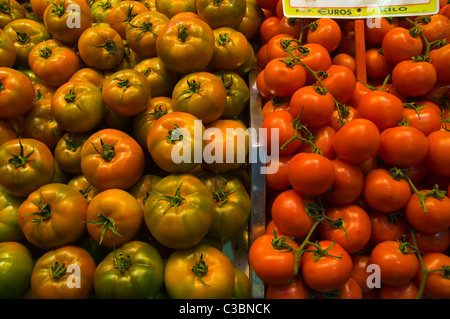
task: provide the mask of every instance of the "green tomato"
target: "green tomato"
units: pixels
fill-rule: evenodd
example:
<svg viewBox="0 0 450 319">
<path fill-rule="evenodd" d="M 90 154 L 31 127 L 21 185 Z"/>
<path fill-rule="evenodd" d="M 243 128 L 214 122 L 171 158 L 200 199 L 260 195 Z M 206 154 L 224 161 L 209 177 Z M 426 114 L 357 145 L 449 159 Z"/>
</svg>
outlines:
<svg viewBox="0 0 450 319">
<path fill-rule="evenodd" d="M 23 233 L 18 224 L 17 217 L 19 207 L 21 204 L 23 199 L 12 195 L 5 191 L 4 187 L 0 187 L 0 242 L 15 241 L 21 242 L 20 241 L 25 238 Z"/>
<path fill-rule="evenodd" d="M 164 265 L 163 260 L 157 249 L 145 242 L 139 241 L 130 241 L 108 254 L 104 260 L 97 266 L 94 276 L 94 286 L 95 292 L 98 298 L 107 299 L 148 299 L 157 297 L 163 285 L 164 275 Z"/>
<path fill-rule="evenodd" d="M 21 296 L 29 285 L 34 265 L 34 260 L 29 250 L 22 243 L 12 242 L 4 242 L 0 243 L 0 299 L 15 299 Z"/>
<path fill-rule="evenodd" d="M 218 175 L 212 172 L 208 172 L 200 175 L 200 178 L 205 184 L 213 195 L 215 205 L 213 222 L 208 234 L 213 237 L 226 239 L 233 235 L 244 228 L 248 220 L 250 214 L 251 202 L 250 198 L 244 185 L 238 178 L 230 174 L 222 174 Z"/>
<path fill-rule="evenodd" d="M 155 184 L 146 201 L 144 211 L 144 216 L 146 224 L 152 235 L 158 242 L 167 247 L 175 249 L 184 249 L 189 248 L 199 243 L 207 234 L 212 224 L 214 209 L 214 201 L 211 193 L 204 183 L 198 178 L 190 174 L 172 174 L 162 179 Z"/>
</svg>

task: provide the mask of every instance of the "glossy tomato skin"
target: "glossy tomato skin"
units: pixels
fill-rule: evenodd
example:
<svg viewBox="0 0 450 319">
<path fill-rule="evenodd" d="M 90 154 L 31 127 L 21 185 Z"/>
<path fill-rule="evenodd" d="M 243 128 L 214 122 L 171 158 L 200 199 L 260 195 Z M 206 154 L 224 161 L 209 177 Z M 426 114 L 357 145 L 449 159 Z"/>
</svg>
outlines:
<svg viewBox="0 0 450 319">
<path fill-rule="evenodd" d="M 405 60 L 397 63 L 392 72 L 392 81 L 393 85 L 399 92 L 408 96 L 417 97 L 425 94 L 433 88 L 437 80 L 437 71 L 433 64 L 427 61 L 417 62 L 410 60 Z"/>
<path fill-rule="evenodd" d="M 163 170 L 172 173 L 188 173 L 194 171 L 202 161 L 202 158 L 198 159 L 195 153 L 200 148 L 202 157 L 204 148 L 206 143 L 203 139 L 205 128 L 198 118 L 190 113 L 182 112 L 171 112 L 157 119 L 149 130 L 147 138 L 147 148 L 154 162 Z M 196 131 L 195 128 L 199 122 L 201 130 Z M 187 154 L 184 153 L 186 147 Z"/>
<path fill-rule="evenodd" d="M 336 152 L 337 156 L 344 160 L 348 161 L 352 163 L 360 164 L 376 155 L 380 144 L 380 134 L 379 130 L 375 124 L 369 120 L 362 118 L 357 118 L 348 122 L 337 131 L 334 137 L 333 146 Z"/>
<path fill-rule="evenodd" d="M 402 240 L 404 235 L 407 234 L 407 227 L 404 218 L 401 214 L 397 212 L 389 213 L 385 213 L 374 210 L 369 210 L 369 216 L 371 221 L 372 227 L 372 231 L 370 240 L 372 244 L 377 244 L 385 241 L 389 241 Z"/>
<path fill-rule="evenodd" d="M 290 189 L 280 193 L 273 202 L 271 211 L 272 219 L 280 233 L 287 236 L 296 237 L 303 237 L 310 231 L 316 220 L 308 214 L 307 207 L 308 203 L 313 205 L 314 201 L 299 193 L 294 190 Z"/>
<path fill-rule="evenodd" d="M 13 119 L 25 114 L 32 108 L 35 96 L 35 92 L 32 81 L 19 71 L 8 67 L 0 67 L 0 79 L 1 84 L 0 97 L 0 117 L 6 119 Z M 10 107 L 12 105 L 16 106 L 14 108 Z"/>
<path fill-rule="evenodd" d="M 348 67 L 340 65 L 331 65 L 325 72 L 329 75 L 324 79 L 322 79 L 322 83 L 338 102 L 342 103 L 346 103 L 352 96 L 356 87 L 356 76 Z"/>
<path fill-rule="evenodd" d="M 9 36 L 2 29 L 0 32 L 0 39 L 2 40 L 0 43 L 0 59 L 1 57 L 0 67 L 12 67 L 14 64 L 16 60 L 17 56 L 17 52 L 13 42 Z"/>
<path fill-rule="evenodd" d="M 158 97 L 162 96 L 169 97 L 177 81 L 177 77 L 176 73 L 166 67 L 162 62 L 160 58 L 156 56 L 156 57 L 144 59 L 139 62 L 133 69 L 138 71 L 144 74 L 149 82 L 150 82 L 151 88 L 152 97 Z"/>
<path fill-rule="evenodd" d="M 54 156 L 55 160 L 63 171 L 67 172 L 71 174 L 78 175 L 82 173 L 81 168 L 81 149 L 84 143 L 90 135 L 87 133 L 65 133 L 59 140 L 56 145 L 54 151 Z"/>
<path fill-rule="evenodd" d="M 216 238 L 229 238 L 233 235 L 242 230 L 248 221 L 250 214 L 250 198 L 243 183 L 236 177 L 229 174 L 222 174 L 206 173 L 199 176 L 211 192 L 212 192 L 215 204 L 214 216 L 212 224 L 208 234 L 209 235 Z"/>
<path fill-rule="evenodd" d="M 144 167 L 144 154 L 142 149 L 138 142 L 129 135 L 121 131 L 114 129 L 103 129 L 91 135 L 83 145 L 81 152 L 81 165 L 82 173 L 92 185 L 101 190 L 105 190 L 111 188 L 127 189 L 135 184 L 142 174 Z"/>
<path fill-rule="evenodd" d="M 156 248 L 145 242 L 139 241 L 130 241 L 119 247 L 113 252 L 109 253 L 97 267 L 94 274 L 93 283 L 96 296 L 103 299 L 135 299 L 154 298 L 163 286 L 164 276 L 164 269 L 163 260 L 160 254 Z"/>
<path fill-rule="evenodd" d="M 318 242 L 318 244 L 322 250 L 328 249 L 327 252 L 330 255 L 318 256 L 318 260 L 314 260 L 314 252 L 317 251 L 317 247 L 312 247 L 310 244 L 306 249 L 311 251 L 305 251 L 302 256 L 302 260 L 301 267 L 303 279 L 308 286 L 313 289 L 320 292 L 328 292 L 339 289 L 343 285 L 349 280 L 353 267 L 352 261 L 350 256 L 338 243 L 327 240 L 322 240 Z"/>
<path fill-rule="evenodd" d="M 80 69 L 80 60 L 74 50 L 58 41 L 54 40 L 47 40 L 49 41 L 42 42 L 36 45 L 30 52 L 28 59 L 30 67 L 39 79 L 48 85 L 57 87 L 67 82 L 74 73 Z"/>
<path fill-rule="evenodd" d="M 332 19 L 328 18 L 321 18 L 316 21 L 316 24 L 310 25 L 307 34 L 307 43 L 317 43 L 322 45 L 326 48 L 328 52 L 334 51 L 339 45 L 341 41 L 341 29 L 336 21 Z"/>
<path fill-rule="evenodd" d="M 65 131 L 73 133 L 86 133 L 95 128 L 101 121 L 105 113 L 105 104 L 102 98 L 102 94 L 100 88 L 96 85 L 87 81 L 68 81 L 58 87 L 51 100 L 51 109 L 56 121 Z"/>
<path fill-rule="evenodd" d="M 387 128 L 398 125 L 401 121 L 403 117 L 403 112 L 404 108 L 401 100 L 392 94 L 388 93 L 389 92 L 375 90 L 375 91 L 370 92 L 361 97 L 356 107 L 358 112 L 358 117 L 367 119 L 373 122 L 378 128 L 380 132 L 381 132 Z"/>
<path fill-rule="evenodd" d="M 367 293 L 372 292 L 377 288 L 368 287 L 368 277 L 370 276 L 370 272 L 367 272 L 368 263 L 370 256 L 365 254 L 352 254 L 351 256 L 353 268 L 352 269 L 351 276 L 357 283 L 360 286 L 362 293 Z"/>
<path fill-rule="evenodd" d="M 214 51 L 214 44 L 215 38 L 212 28 L 205 22 L 197 18 L 185 17 L 170 21 L 159 35 L 156 42 L 156 48 L 157 54 L 168 68 L 178 73 L 185 74 L 202 70 L 211 61 Z M 204 58 L 198 59 L 199 54 Z M 179 30 L 183 30 L 180 34 Z"/>
<path fill-rule="evenodd" d="M 18 223 L 17 216 L 18 210 L 23 201 L 23 198 L 14 196 L 5 191 L 3 188 L 0 188 L 0 242 L 6 242 L 11 241 L 22 242 L 25 238 L 25 237 Z"/>
<path fill-rule="evenodd" d="M 333 164 L 329 159 L 322 155 L 314 153 L 298 153 L 293 156 L 289 163 L 288 170 L 288 176 L 290 183 L 294 190 L 306 195 L 319 195 L 324 194 L 327 190 L 331 188 L 335 180 L 336 176 Z"/>
<path fill-rule="evenodd" d="M 267 131 L 265 138 L 266 145 L 268 150 L 277 149 L 280 155 L 294 154 L 298 149 L 303 142 L 299 139 L 295 139 L 287 144 L 285 145 L 295 134 L 302 134 L 296 130 L 292 124 L 295 119 L 289 111 L 283 110 L 279 110 L 281 111 L 272 112 L 265 118 L 262 124 L 261 128 L 266 129 Z M 278 131 L 278 140 L 275 138 L 277 129 Z"/>
<path fill-rule="evenodd" d="M 48 5 L 43 15 L 43 21 L 45 26 L 53 36 L 53 37 L 62 42 L 68 44 L 75 44 L 83 32 L 91 26 L 93 19 L 91 11 L 89 6 L 85 0 L 59 0 Z M 73 6 L 77 7 L 79 16 L 76 22 L 71 15 L 73 11 Z"/>
<path fill-rule="evenodd" d="M 398 241 L 386 241 L 378 244 L 371 250 L 369 264 L 377 264 L 380 268 L 380 279 L 382 283 L 389 285 L 400 285 L 405 284 L 414 278 L 419 268 L 419 262 L 417 257 L 413 251 L 407 246 Z"/>
<path fill-rule="evenodd" d="M 347 162 L 338 158 L 335 158 L 331 160 L 334 167 L 336 178 L 329 191 L 324 194 L 324 198 L 329 202 L 336 205 L 341 205 L 350 204 L 356 201 L 362 193 L 364 184 L 364 175 L 362 170 L 359 165 L 350 163 Z"/>
<path fill-rule="evenodd" d="M 326 210 L 325 215 L 334 221 L 322 221 L 319 227 L 322 238 L 328 240 L 337 242 L 341 246 L 350 254 L 356 253 L 364 248 L 368 243 L 370 239 L 372 228 L 369 216 L 365 210 L 356 205 L 351 204 L 347 205 L 332 206 Z"/>
<path fill-rule="evenodd" d="M 223 82 L 212 73 L 202 71 L 204 72 L 193 72 L 181 78 L 175 86 L 172 92 L 172 98 L 174 106 L 174 111 L 189 113 L 202 120 L 205 125 L 217 120 L 220 118 L 225 110 L 226 106 L 227 93 Z"/>
<path fill-rule="evenodd" d="M 144 110 L 134 116 L 132 124 L 133 135 L 138 142 L 144 150 L 147 150 L 147 142 L 148 132 L 155 122 L 159 118 L 168 113 L 173 112 L 173 102 L 171 98 L 166 96 L 156 96 L 151 99 Z"/>
<path fill-rule="evenodd" d="M 403 179 L 397 179 L 393 177 L 387 169 L 381 168 L 377 168 L 372 170 L 365 176 L 363 194 L 366 202 L 374 209 L 386 213 L 394 212 L 403 208 L 408 202 L 411 196 L 411 190 L 407 181 Z"/>
<path fill-rule="evenodd" d="M 125 48 L 121 37 L 119 33 L 108 25 L 96 25 L 85 30 L 80 36 L 77 43 L 78 45 L 79 54 L 82 60 L 87 66 L 104 71 L 105 70 L 112 70 L 120 64 L 124 56 L 124 52 Z"/>
<path fill-rule="evenodd" d="M 293 93 L 290 100 L 290 113 L 296 118 L 298 117 L 300 122 L 310 129 L 321 127 L 331 121 L 335 108 L 335 104 L 332 95 L 328 92 L 324 92 L 311 85 L 307 85 L 300 88 Z"/>
<path fill-rule="evenodd" d="M 96 267 L 95 261 L 87 251 L 79 246 L 69 245 L 48 251 L 38 258 L 35 264 L 32 272 L 30 285 L 32 298 L 37 299 L 87 299 L 91 294 L 93 290 L 93 278 Z"/>
<path fill-rule="evenodd" d="M 200 244 L 188 249 L 176 250 L 169 256 L 165 268 L 164 283 L 169 296 L 174 299 L 228 299 L 233 296 L 235 283 L 235 277 L 233 265 L 228 257 L 218 249 L 208 245 Z M 196 266 L 202 266 L 208 269 L 200 275 L 194 271 Z"/>
<path fill-rule="evenodd" d="M 175 249 L 186 249 L 197 245 L 206 235 L 209 231 L 213 222 L 215 205 L 212 193 L 204 183 L 198 178 L 193 175 L 187 174 L 171 174 L 155 184 L 146 202 L 144 210 L 144 217 L 147 227 L 158 242 L 167 247 Z M 172 203 L 169 202 L 172 197 Z"/>
<path fill-rule="evenodd" d="M 38 22 L 30 19 L 18 19 L 10 22 L 2 28 L 3 30 L 9 38 L 13 41 L 16 51 L 16 57 L 15 64 L 22 67 L 27 68 L 29 67 L 28 61 L 28 57 L 31 50 L 35 45 L 45 40 L 49 40 L 51 37 L 51 35 L 45 26 Z M 18 37 L 21 33 L 23 37 Z"/>
<path fill-rule="evenodd" d="M 450 299 L 450 282 L 448 278 L 445 274 L 444 269 L 439 271 L 434 271 L 429 273 L 426 280 L 424 289 L 425 295 L 429 296 L 436 299 Z M 436 269 L 442 269 L 443 265 L 448 266 L 450 263 L 450 258 L 447 254 L 436 252 L 432 252 L 423 255 L 423 260 L 425 268 L 429 271 Z M 422 268 L 420 268 L 415 279 L 415 283 L 419 286 L 423 278 L 423 273 Z"/>
<path fill-rule="evenodd" d="M 87 231 L 92 239 L 100 245 L 108 248 L 118 247 L 132 240 L 140 229 L 143 222 L 143 211 L 137 199 L 128 192 L 121 189 L 112 188 L 100 192 L 92 198 L 88 205 L 86 213 L 87 227 Z"/>
<path fill-rule="evenodd" d="M 239 24 L 242 20 L 245 14 L 246 10 L 246 0 L 226 0 L 218 2 L 207 0 L 197 0 L 196 5 L 197 11 L 200 18 L 205 21 L 214 29 L 222 27 L 226 27 L 237 28 Z"/>
<path fill-rule="evenodd" d="M 13 299 L 20 298 L 23 294 L 28 286 L 29 286 L 34 264 L 34 259 L 29 249 L 20 242 L 10 241 L 5 241 L 0 244 L 0 279 L 2 283 L 0 290 L 0 298 L 5 299 Z"/>
<path fill-rule="evenodd" d="M 404 115 L 405 119 L 411 127 L 414 127 L 420 131 L 427 136 L 435 131 L 440 131 L 441 125 L 440 110 L 435 108 L 436 104 L 427 100 L 422 100 L 412 104 L 407 104 L 404 110 Z"/>
<path fill-rule="evenodd" d="M 48 183 L 30 194 L 23 202 L 19 208 L 17 217 L 19 225 L 28 241 L 38 248 L 49 250 L 53 249 L 73 243 L 80 238 L 85 233 L 86 227 L 84 223 L 86 219 L 87 204 L 82 194 L 75 189 L 67 185 L 60 183 Z"/>
<path fill-rule="evenodd" d="M 450 139 L 450 132 L 442 130 L 431 133 L 427 136 L 429 148 L 424 160 L 426 165 L 427 169 L 435 173 L 445 177 L 450 177 L 450 169 L 448 164 L 450 160 L 450 148 L 448 147 Z"/>
<path fill-rule="evenodd" d="M 408 29 L 399 26 L 392 29 L 387 32 L 384 36 L 381 45 L 382 50 L 385 57 L 389 62 L 396 64 L 400 62 L 405 60 L 409 60 L 413 57 L 418 56 L 422 52 L 423 44 L 420 36 L 411 35 Z"/>
<path fill-rule="evenodd" d="M 46 145 L 38 140 L 25 138 L 26 139 L 13 139 L 1 145 L 0 150 L 1 157 L 0 168 L 1 173 L 0 182 L 1 186 L 8 192 L 16 196 L 23 197 L 28 195 L 40 187 L 50 182 L 53 178 L 55 170 L 54 158 L 52 153 Z"/>
<path fill-rule="evenodd" d="M 404 209 L 405 218 L 415 229 L 427 233 L 433 233 L 442 231 L 446 229 L 450 226 L 450 199 L 447 195 L 437 196 L 426 196 L 424 202 L 424 207 L 422 207 L 420 200 L 417 194 L 413 193 L 411 196 Z M 419 191 L 422 195 L 428 191 L 433 191 L 427 189 Z"/>
<path fill-rule="evenodd" d="M 428 141 L 425 134 L 413 127 L 404 125 L 388 128 L 381 133 L 380 138 L 380 144 L 379 155 L 385 162 L 393 166 L 404 167 L 415 166 L 422 162 L 426 155 L 428 150 Z"/>
<path fill-rule="evenodd" d="M 265 66 L 264 79 L 265 85 L 267 89 L 272 95 L 282 97 L 290 97 L 297 90 L 304 86 L 306 79 L 306 70 L 302 65 L 296 62 L 291 63 L 291 59 L 287 58 L 283 59 L 275 58 L 269 61 Z"/>
<path fill-rule="evenodd" d="M 296 260 L 300 266 L 301 258 L 296 257 L 294 252 L 289 248 L 278 247 L 274 244 L 272 244 L 275 237 L 273 234 L 259 236 L 251 245 L 249 252 L 249 263 L 255 273 L 264 283 L 271 284 L 286 284 L 295 278 L 296 269 Z M 292 248 L 298 249 L 298 244 L 289 237 L 277 236 L 279 238 Z"/>
<path fill-rule="evenodd" d="M 124 69 L 114 73 L 103 83 L 102 96 L 105 104 L 115 112 L 123 116 L 133 116 L 144 110 L 152 96 L 151 86 L 146 77 L 141 73 L 135 70 L 129 69 Z"/>
</svg>

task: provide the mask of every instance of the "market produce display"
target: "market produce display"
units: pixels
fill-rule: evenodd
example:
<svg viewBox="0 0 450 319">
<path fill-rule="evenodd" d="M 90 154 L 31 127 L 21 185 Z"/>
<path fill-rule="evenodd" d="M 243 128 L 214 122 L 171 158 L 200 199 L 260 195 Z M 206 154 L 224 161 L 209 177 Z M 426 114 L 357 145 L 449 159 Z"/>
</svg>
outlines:
<svg viewBox="0 0 450 319">
<path fill-rule="evenodd" d="M 393 299 L 450 298 L 449 253 L 450 240 L 449 171 L 450 163 L 448 155 L 450 137 L 448 103 L 450 95 L 448 42 L 450 38 L 450 22 L 447 1 L 440 1 L 440 11 L 433 15 L 395 18 L 380 17 L 377 27 L 363 21 L 363 38 L 357 36 L 355 19 L 284 17 L 283 1 L 260 1 L 259 5 L 265 10 L 265 19 L 261 25 L 257 60 L 259 71 L 256 82 L 262 105 L 263 129 L 278 130 L 278 135 L 267 135 L 267 145 L 279 145 L 278 157 L 272 157 L 267 166 L 279 168 L 276 173 L 267 175 L 266 231 L 251 244 L 249 251 L 249 263 L 256 275 L 265 285 L 265 297 L 269 299 Z M 364 55 L 358 56 L 360 45 L 363 40 Z"/>
<path fill-rule="evenodd" d="M 282 0 L 0 0 L 0 298 L 49 299 L 255 299 L 355 299 L 450 298 L 450 112 L 450 4 L 442 0 L 438 15 L 381 19 L 378 27 L 365 26 L 364 80 L 359 77 L 360 62 L 356 58 L 355 20 L 347 19 L 285 17 Z M 267 151 L 278 145 L 267 166 L 278 166 L 276 172 L 265 176 L 265 212 L 265 233 L 257 238 L 248 237 L 252 214 L 251 137 L 246 133 L 251 124 L 251 107 L 255 107 L 255 91 L 260 109 Z M 233 247 L 246 255 L 246 265 L 235 261 L 225 246 L 236 236 L 246 238 L 246 247 Z M 264 284 L 264 295 L 252 296 L 253 274 Z"/>
</svg>

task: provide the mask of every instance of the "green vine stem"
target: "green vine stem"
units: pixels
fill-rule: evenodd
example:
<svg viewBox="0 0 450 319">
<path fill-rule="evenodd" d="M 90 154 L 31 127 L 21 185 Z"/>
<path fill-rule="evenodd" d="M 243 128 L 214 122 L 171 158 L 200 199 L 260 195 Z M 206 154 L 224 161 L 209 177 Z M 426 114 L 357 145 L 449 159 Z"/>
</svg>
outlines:
<svg viewBox="0 0 450 319">
<path fill-rule="evenodd" d="M 396 167 L 392 167 L 389 172 L 392 178 L 396 180 L 402 179 L 406 180 L 414 193 L 418 196 L 423 212 L 427 212 L 428 211 L 426 207 L 425 202 L 428 197 L 432 197 L 438 199 L 442 199 L 446 192 L 438 189 L 438 185 L 435 185 L 432 190 L 429 190 L 424 192 L 420 192 L 411 180 L 403 170 Z"/>
<path fill-rule="evenodd" d="M 60 278 L 66 274 L 67 270 L 66 266 L 65 268 L 65 263 L 59 264 L 60 263 L 56 261 L 48 270 L 51 277 L 55 280 L 59 279 Z"/>
<path fill-rule="evenodd" d="M 417 294 L 416 299 L 421 299 L 423 296 L 425 290 L 426 282 L 430 273 L 438 271 L 444 271 L 444 276 L 450 279 L 450 265 L 442 265 L 444 267 L 431 270 L 428 270 L 425 265 L 420 251 L 418 248 L 417 241 L 414 228 L 406 222 L 407 227 L 411 235 L 412 241 L 411 245 L 419 261 L 420 266 L 422 271 L 422 276 L 421 281 L 419 286 L 419 290 Z"/>
<path fill-rule="evenodd" d="M 161 195 L 161 198 L 165 200 L 169 201 L 169 203 L 165 209 L 163 213 L 168 212 L 166 211 L 172 207 L 174 207 L 176 213 L 178 208 L 186 199 L 180 195 L 180 191 L 182 183 L 181 181 L 177 188 L 175 194 L 172 196 L 165 195 Z"/>
</svg>

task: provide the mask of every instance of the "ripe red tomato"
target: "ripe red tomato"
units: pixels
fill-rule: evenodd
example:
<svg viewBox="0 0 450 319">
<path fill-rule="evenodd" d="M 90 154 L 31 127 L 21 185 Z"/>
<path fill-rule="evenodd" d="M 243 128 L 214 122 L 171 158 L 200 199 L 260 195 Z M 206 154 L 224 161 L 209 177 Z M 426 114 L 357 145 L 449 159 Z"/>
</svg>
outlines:
<svg viewBox="0 0 450 319">
<path fill-rule="evenodd" d="M 292 126 L 294 119 L 293 115 L 288 111 L 281 110 L 279 111 L 270 113 L 263 121 L 261 128 L 267 130 L 267 134 L 265 137 L 265 142 L 267 146 L 268 151 L 275 147 L 276 143 L 279 145 L 277 150 L 279 153 L 279 155 L 285 155 L 292 154 L 297 151 L 302 143 L 301 139 L 295 139 L 290 142 L 283 148 L 284 144 L 297 134 L 298 135 L 302 134 Z M 274 134 L 278 129 L 278 140 L 275 140 L 275 135 Z"/>
<path fill-rule="evenodd" d="M 411 189 L 408 183 L 405 179 L 399 179 L 394 177 L 389 170 L 382 168 L 377 168 L 372 170 L 365 176 L 364 183 L 364 188 L 363 192 L 365 201 L 374 209 L 386 213 L 390 213 L 402 209 L 410 199 L 411 193 Z"/>
<path fill-rule="evenodd" d="M 385 241 L 389 241 L 402 240 L 404 235 L 407 233 L 407 227 L 404 219 L 402 215 L 397 212 L 387 213 L 381 212 L 374 210 L 369 210 L 369 216 L 371 221 L 372 227 L 372 231 L 371 235 L 370 242 L 376 245 L 377 244 Z"/>
<path fill-rule="evenodd" d="M 429 54 L 430 62 L 435 68 L 437 73 L 437 81 L 444 82 L 448 82 L 450 79 L 450 62 L 449 64 L 450 58 L 450 45 L 447 44 L 442 47 L 430 50 Z"/>
<path fill-rule="evenodd" d="M 312 85 L 308 85 L 300 88 L 293 93 L 290 100 L 290 111 L 294 118 L 299 118 L 300 123 L 301 123 L 310 129 L 321 127 L 331 121 L 335 107 L 335 103 L 331 94 L 322 88 Z"/>
<path fill-rule="evenodd" d="M 397 126 L 401 121 L 403 117 L 403 113 L 404 109 L 402 101 L 394 95 L 384 91 L 375 90 L 363 95 L 360 99 L 357 106 L 358 117 L 367 119 L 374 123 L 378 128 L 380 132 L 381 132 L 387 128 Z"/>
<path fill-rule="evenodd" d="M 309 245 L 306 249 L 302 256 L 301 270 L 303 279 L 308 286 L 313 289 L 322 292 L 328 292 L 339 289 L 343 285 L 349 280 L 353 267 L 352 261 L 350 255 L 338 243 L 328 240 L 321 240 L 315 245 Z"/>
<path fill-rule="evenodd" d="M 450 229 L 446 228 L 441 231 L 433 233 L 427 233 L 416 230 L 414 230 L 415 243 L 416 243 L 419 250 L 425 253 L 434 252 L 440 252 L 445 253 L 450 246 Z M 414 241 L 412 237 L 411 230 L 407 234 L 407 241 L 414 245 Z"/>
<path fill-rule="evenodd" d="M 426 135 L 414 127 L 406 125 L 397 126 L 385 129 L 380 135 L 380 145 L 378 154 L 387 164 L 399 167 L 408 167 L 417 165 L 422 162 L 426 155 L 428 150 L 428 141 Z"/>
<path fill-rule="evenodd" d="M 315 219 L 308 214 L 308 205 L 315 201 L 291 189 L 283 192 L 278 195 L 273 202 L 271 211 L 272 219 L 280 233 L 287 236 L 296 237 L 301 237 L 306 235 L 311 229 L 315 222 Z"/>
<path fill-rule="evenodd" d="M 362 118 L 356 118 L 343 125 L 336 133 L 333 140 L 333 146 L 338 157 L 352 163 L 360 164 L 376 155 L 379 148 L 380 140 L 380 133 L 376 125 L 369 120 Z"/>
<path fill-rule="evenodd" d="M 437 71 L 433 64 L 427 61 L 417 62 L 410 60 L 405 60 L 397 63 L 392 72 L 392 85 L 401 93 L 413 97 L 418 97 L 423 95 L 433 88 L 437 80 Z"/>
<path fill-rule="evenodd" d="M 291 58 L 288 57 L 283 59 L 275 58 L 268 62 L 264 70 L 264 80 L 266 88 L 272 95 L 280 97 L 290 97 L 299 89 L 305 85 L 306 79 L 306 70 L 302 65 Z"/>
<path fill-rule="evenodd" d="M 111 188 L 127 189 L 134 185 L 140 177 L 144 169 L 144 154 L 142 148 L 136 140 L 122 131 L 114 129 L 102 129 L 92 134 L 83 145 L 81 152 L 81 167 L 82 171 L 89 183 L 102 191 Z"/>
<path fill-rule="evenodd" d="M 330 125 L 324 125 L 306 132 L 305 131 L 305 135 L 310 142 L 306 143 L 302 143 L 299 149 L 299 152 L 306 152 L 310 153 L 315 152 L 320 152 L 320 154 L 331 160 L 336 158 L 336 154 L 333 148 L 333 138 L 336 132 Z"/>
<path fill-rule="evenodd" d="M 392 71 L 395 65 L 387 60 L 383 54 L 381 48 L 370 48 L 366 51 L 365 56 L 366 68 L 367 76 L 372 79 L 385 79 Z"/>
<path fill-rule="evenodd" d="M 329 202 L 335 205 L 341 205 L 350 204 L 356 201 L 360 196 L 362 194 L 364 182 L 364 175 L 362 170 L 359 165 L 350 163 L 338 158 L 336 158 L 331 160 L 334 167 L 336 178 L 330 190 L 324 194 L 324 198 Z"/>
<path fill-rule="evenodd" d="M 301 152 L 292 157 L 288 165 L 288 178 L 293 189 L 301 193 L 302 194 L 315 196 L 323 194 L 332 187 L 336 177 L 334 167 L 331 160 L 322 155 L 315 153 L 307 153 Z"/>
<path fill-rule="evenodd" d="M 412 194 L 404 209 L 405 217 L 411 226 L 420 231 L 427 233 L 433 233 L 442 231 L 450 227 L 450 198 L 445 195 L 437 193 L 436 190 L 422 189 L 424 190 L 419 191 L 420 197 L 417 193 Z"/>
<path fill-rule="evenodd" d="M 316 43 L 306 43 L 299 47 L 295 52 L 301 60 L 302 64 L 303 63 L 313 71 L 323 71 L 327 70 L 331 67 L 332 63 L 332 59 L 329 52 L 323 45 Z M 316 82 L 316 79 L 311 72 L 307 72 L 306 83 L 308 85 Z"/>
<path fill-rule="evenodd" d="M 271 234 L 269 235 L 263 235 L 257 238 L 251 245 L 249 251 L 249 264 L 255 273 L 257 277 L 261 279 L 264 283 L 271 284 L 286 284 L 295 278 L 299 266 L 301 262 L 301 257 L 297 255 L 293 249 L 299 249 L 298 244 L 289 237 Z"/>
<path fill-rule="evenodd" d="M 356 253 L 365 247 L 369 241 L 371 236 L 371 224 L 369 216 L 365 210 L 358 206 L 353 204 L 349 204 L 347 205 L 334 205 L 328 208 L 325 212 L 327 219 L 321 222 L 319 226 L 319 230 L 322 238 L 326 240 L 335 241 L 350 254 Z"/>
<path fill-rule="evenodd" d="M 370 254 L 369 264 L 374 264 L 378 265 L 380 270 L 379 273 L 381 282 L 388 285 L 400 285 L 405 284 L 414 279 L 419 269 L 419 260 L 410 246 L 409 243 L 404 243 L 397 241 L 386 241 L 378 244 L 373 248 Z"/>
<path fill-rule="evenodd" d="M 283 191 L 290 187 L 288 176 L 288 166 L 289 162 L 293 155 L 292 153 L 288 155 L 282 155 L 277 158 L 272 158 L 267 165 L 267 169 L 270 170 L 275 166 L 278 168 L 276 173 L 266 175 L 266 182 L 269 187 L 275 190 Z"/>
<path fill-rule="evenodd" d="M 450 281 L 445 275 L 448 270 L 448 266 L 450 265 L 450 258 L 447 254 L 436 252 L 427 253 L 422 256 L 425 269 L 429 272 L 426 278 L 424 291 L 425 295 L 433 298 L 440 299 L 450 299 Z M 419 268 L 417 275 L 415 279 L 416 284 L 419 285 L 423 279 L 424 274 L 422 268 Z M 443 269 L 443 266 L 447 266 L 447 270 Z M 437 269 L 442 269 L 438 271 Z"/>
<path fill-rule="evenodd" d="M 354 73 L 347 67 L 340 65 L 332 65 L 325 71 L 327 75 L 325 79 L 322 79 L 322 83 L 333 96 L 337 101 L 343 104 L 347 102 L 353 95 L 356 87 L 356 77 Z M 318 85 L 318 83 L 315 84 Z"/>
<path fill-rule="evenodd" d="M 370 256 L 365 254 L 351 254 L 352 264 L 352 268 L 351 277 L 357 282 L 361 289 L 362 293 L 372 292 L 377 288 L 373 287 L 368 287 L 367 281 L 370 274 L 367 270 L 367 268 Z"/>
<path fill-rule="evenodd" d="M 381 45 L 382 50 L 385 57 L 390 63 L 396 64 L 404 60 L 410 60 L 414 57 L 419 55 L 422 51 L 423 47 L 423 43 L 419 35 L 413 34 L 412 36 L 409 30 L 403 27 L 395 27 L 387 32 L 384 36 Z"/>
<path fill-rule="evenodd" d="M 427 136 L 431 133 L 435 131 L 439 131 L 441 127 L 441 119 L 440 114 L 441 112 L 439 106 L 436 104 L 427 100 L 423 100 L 404 104 L 404 114 L 405 122 L 409 123 L 410 127 L 414 127 L 420 131 Z"/>
<path fill-rule="evenodd" d="M 432 133 L 427 136 L 428 142 L 428 151 L 425 157 L 424 161 L 426 166 L 428 170 L 444 177 L 450 177 L 450 131 L 440 130 Z"/>
<path fill-rule="evenodd" d="M 319 18 L 308 25 L 307 40 L 308 43 L 315 43 L 323 45 L 327 49 L 328 53 L 334 51 L 339 45 L 341 41 L 342 34 L 341 29 L 338 23 L 334 19 L 328 18 Z"/>
</svg>

